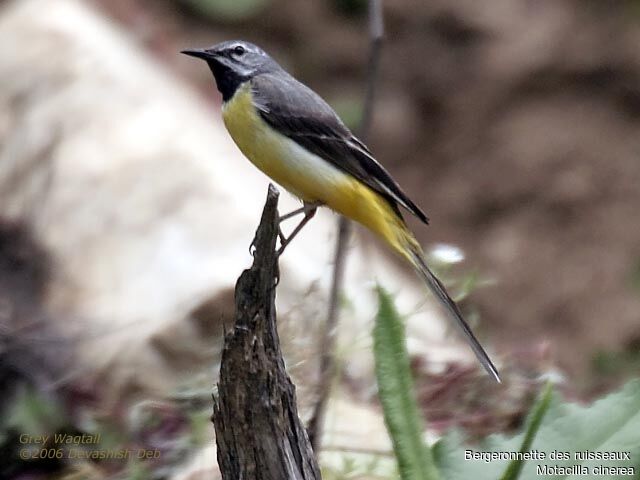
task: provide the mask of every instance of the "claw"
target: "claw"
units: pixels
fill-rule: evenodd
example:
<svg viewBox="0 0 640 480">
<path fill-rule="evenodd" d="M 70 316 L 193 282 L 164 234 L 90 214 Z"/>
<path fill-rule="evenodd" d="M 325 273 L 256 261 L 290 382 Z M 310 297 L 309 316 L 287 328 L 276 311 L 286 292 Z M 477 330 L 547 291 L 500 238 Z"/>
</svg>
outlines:
<svg viewBox="0 0 640 480">
<path fill-rule="evenodd" d="M 314 204 L 305 204 L 306 209 L 305 212 L 305 216 L 295 228 L 289 236 L 285 238 L 283 234 L 281 237 L 281 245 L 277 252 L 277 256 L 281 256 L 284 251 L 286 247 L 293 239 L 302 229 L 314 216 L 317 210 L 317 206 Z M 311 205 L 311 207 L 308 206 Z"/>
</svg>

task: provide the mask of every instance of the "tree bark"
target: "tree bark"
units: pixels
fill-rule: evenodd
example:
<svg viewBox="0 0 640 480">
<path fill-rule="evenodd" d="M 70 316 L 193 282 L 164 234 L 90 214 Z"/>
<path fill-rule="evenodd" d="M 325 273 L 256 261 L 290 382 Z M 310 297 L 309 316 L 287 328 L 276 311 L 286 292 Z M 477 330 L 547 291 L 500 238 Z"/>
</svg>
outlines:
<svg viewBox="0 0 640 480">
<path fill-rule="evenodd" d="M 275 293 L 279 274 L 276 247 L 278 232 L 277 190 L 270 185 L 260 224 L 253 242 L 254 260 L 252 267 L 242 273 L 235 287 L 236 318 L 234 327 L 225 337 L 217 394 L 214 398 L 213 421 L 216 433 L 218 463 L 224 479 L 286 480 L 291 479 L 311 480 L 321 478 L 306 431 L 298 417 L 295 392 L 295 388 L 286 372 L 276 326 Z"/>
</svg>

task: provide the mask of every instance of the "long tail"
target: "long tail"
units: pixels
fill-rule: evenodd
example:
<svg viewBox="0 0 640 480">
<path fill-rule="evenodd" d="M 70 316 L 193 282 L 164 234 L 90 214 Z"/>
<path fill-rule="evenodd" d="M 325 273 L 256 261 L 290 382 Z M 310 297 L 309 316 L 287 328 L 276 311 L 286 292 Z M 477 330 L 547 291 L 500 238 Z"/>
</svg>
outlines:
<svg viewBox="0 0 640 480">
<path fill-rule="evenodd" d="M 479 361 L 488 373 L 499 383 L 502 383 L 497 369 L 486 352 L 481 345 L 464 319 L 458 307 L 448 294 L 444 286 L 427 266 L 421 251 L 416 251 L 412 248 L 410 251 L 413 265 L 419 275 L 425 282 L 428 287 L 446 309 L 456 325 L 462 333 Z"/>
<path fill-rule="evenodd" d="M 325 203 L 332 209 L 364 225 L 378 235 L 391 247 L 411 264 L 428 287 L 447 310 L 457 326 L 463 334 L 480 362 L 486 370 L 497 382 L 501 382 L 498 371 L 464 319 L 458 307 L 448 294 L 445 288 L 431 271 L 426 264 L 422 248 L 406 225 L 397 208 L 388 200 L 358 181 L 354 180 L 346 191 L 351 191 L 351 196 L 336 196 L 332 202 L 330 198 Z"/>
<path fill-rule="evenodd" d="M 418 274 L 424 281 L 429 289 L 446 309 L 455 324 L 462 333 L 479 361 L 488 373 L 499 383 L 502 383 L 497 369 L 473 333 L 455 302 L 451 298 L 443 285 L 428 267 L 426 263 L 422 249 L 413 235 L 404 224 L 404 222 L 397 221 L 396 226 L 397 242 L 393 242 L 395 248 L 411 263 Z"/>
</svg>

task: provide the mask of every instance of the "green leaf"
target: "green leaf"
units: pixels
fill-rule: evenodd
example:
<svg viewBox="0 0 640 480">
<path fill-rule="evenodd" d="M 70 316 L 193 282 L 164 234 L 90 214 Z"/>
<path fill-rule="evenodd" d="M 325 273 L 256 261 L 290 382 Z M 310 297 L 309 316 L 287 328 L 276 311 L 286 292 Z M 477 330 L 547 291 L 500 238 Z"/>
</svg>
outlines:
<svg viewBox="0 0 640 480">
<path fill-rule="evenodd" d="M 18 393 L 11 403 L 9 409 L 9 413 L 2 422 L 2 430 L 12 428 L 22 434 L 37 435 L 50 434 L 55 432 L 67 423 L 63 410 L 54 398 L 48 398 L 34 390 L 25 388 Z"/>
<path fill-rule="evenodd" d="M 455 302 L 459 302 L 467 298 L 470 294 L 476 290 L 481 281 L 480 277 L 478 273 L 474 271 L 469 273 L 463 277 L 458 289 L 459 291 L 455 298 Z"/>
<path fill-rule="evenodd" d="M 460 434 L 456 432 L 447 435 L 433 448 L 436 462 L 444 478 L 451 480 L 472 478 L 478 480 L 493 480 L 500 478 L 505 469 L 510 468 L 508 459 L 490 459 L 487 455 L 518 452 L 525 444 L 527 437 L 542 409 L 547 407 L 547 412 L 532 442 L 527 442 L 529 451 L 545 455 L 544 459 L 526 461 L 517 478 L 524 480 L 547 478 L 561 479 L 566 478 L 621 478 L 621 476 L 602 474 L 597 469 L 603 467 L 625 467 L 634 470 L 633 474 L 622 478 L 640 478 L 640 379 L 628 383 L 623 389 L 597 401 L 588 407 L 562 402 L 556 393 L 551 394 L 549 400 L 543 395 L 529 417 L 527 431 L 510 438 L 500 435 L 490 436 L 478 445 L 465 446 Z M 605 452 L 627 452 L 631 458 L 627 460 L 609 460 L 575 457 L 578 452 L 587 452 L 591 456 Z M 482 459 L 464 458 L 467 452 L 484 455 Z"/>
<path fill-rule="evenodd" d="M 525 453 L 530 451 L 534 439 L 539 429 L 543 419 L 549 407 L 552 396 L 552 386 L 549 382 L 545 389 L 533 408 L 527 421 L 528 425 L 522 444 L 519 450 L 520 453 Z M 507 469 L 500 480 L 514 480 L 518 478 L 524 465 L 524 461 L 521 457 L 511 461 Z"/>
<path fill-rule="evenodd" d="M 254 17 L 263 11 L 268 4 L 270 0 L 179 0 L 183 3 L 186 4 L 202 15 L 215 20 L 230 21 L 230 22 L 239 21 Z"/>
<path fill-rule="evenodd" d="M 384 420 L 391 438 L 402 480 L 434 480 L 440 478 L 434 462 L 430 448 L 423 441 L 424 424 L 414 394 L 409 359 L 406 346 L 404 325 L 398 314 L 388 293 L 378 286 L 379 308 L 373 333 L 375 368 L 380 400 L 383 408 Z"/>
</svg>

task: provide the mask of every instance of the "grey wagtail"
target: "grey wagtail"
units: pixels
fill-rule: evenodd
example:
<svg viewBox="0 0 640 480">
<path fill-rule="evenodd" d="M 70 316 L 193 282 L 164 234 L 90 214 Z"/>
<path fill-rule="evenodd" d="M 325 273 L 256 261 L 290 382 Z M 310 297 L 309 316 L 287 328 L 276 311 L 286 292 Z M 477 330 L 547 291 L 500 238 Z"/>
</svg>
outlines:
<svg viewBox="0 0 640 480">
<path fill-rule="evenodd" d="M 318 206 L 325 206 L 365 226 L 379 236 L 397 253 L 412 265 L 461 330 L 481 364 L 496 381 L 501 381 L 497 370 L 464 319 L 458 307 L 426 264 L 421 246 L 405 223 L 400 211 L 401 206 L 427 224 L 428 219 L 421 209 L 412 202 L 390 175 L 374 158 L 368 148 L 352 134 L 329 105 L 314 92 L 291 76 L 260 48 L 245 41 L 227 41 L 209 48 L 185 50 L 181 53 L 205 60 L 214 76 L 223 100 L 222 113 L 225 126 L 242 153 L 256 166 L 279 184 L 303 201 L 304 207 L 280 218 L 288 218 L 297 213 L 304 213 L 304 218 L 289 237 L 283 240 L 283 248 L 314 214 Z"/>
</svg>

